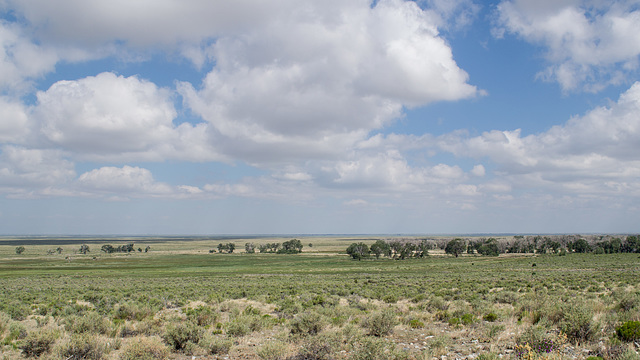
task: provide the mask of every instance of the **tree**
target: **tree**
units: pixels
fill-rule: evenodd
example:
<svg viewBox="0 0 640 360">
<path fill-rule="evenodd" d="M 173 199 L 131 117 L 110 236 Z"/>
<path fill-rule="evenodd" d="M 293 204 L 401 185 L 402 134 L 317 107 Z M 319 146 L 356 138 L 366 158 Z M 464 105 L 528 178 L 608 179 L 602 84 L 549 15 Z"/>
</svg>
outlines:
<svg viewBox="0 0 640 360">
<path fill-rule="evenodd" d="M 251 243 L 245 243 L 245 252 L 248 253 L 255 253 L 255 244 Z"/>
<path fill-rule="evenodd" d="M 25 251 L 25 247 L 23 246 L 19 246 L 15 248 L 15 250 L 16 254 L 20 255 L 21 254 Z"/>
<path fill-rule="evenodd" d="M 88 252 L 90 252 L 90 249 L 88 245 L 84 244 L 82 244 L 79 250 L 80 253 L 85 254 Z"/>
<path fill-rule="evenodd" d="M 626 239 L 623 246 L 623 252 L 632 253 L 636 253 L 640 252 L 640 236 L 632 235 L 626 237 Z"/>
<path fill-rule="evenodd" d="M 362 242 L 358 243 L 353 243 L 348 247 L 346 251 L 353 259 L 358 260 L 369 257 L 370 253 L 369 247 L 368 247 L 365 243 Z"/>
<path fill-rule="evenodd" d="M 302 251 L 303 245 L 300 240 L 296 239 L 291 239 L 293 240 L 286 241 L 282 243 L 282 247 L 281 249 L 277 251 L 277 253 L 282 254 L 292 254 L 301 253 Z"/>
<path fill-rule="evenodd" d="M 373 253 L 377 260 L 382 255 L 387 256 L 391 256 L 391 249 L 388 243 L 382 240 L 378 240 L 373 244 L 371 245 L 370 249 L 371 253 Z"/>
<path fill-rule="evenodd" d="M 115 248 L 112 245 L 106 244 L 101 247 L 101 251 L 105 252 L 106 253 L 111 253 L 115 252 Z"/>
<path fill-rule="evenodd" d="M 476 247 L 479 254 L 487 256 L 499 256 L 499 250 L 497 242 L 498 241 L 494 238 L 490 238 Z"/>
<path fill-rule="evenodd" d="M 453 255 L 457 257 L 461 254 L 466 250 L 466 245 L 464 240 L 459 238 L 456 238 L 456 239 L 449 241 L 446 245 L 445 249 L 445 253 Z"/>
<path fill-rule="evenodd" d="M 56 251 L 59 255 L 60 254 L 63 252 L 63 248 L 59 247 L 57 249 L 56 247 Z"/>
<path fill-rule="evenodd" d="M 591 247 L 590 246 L 587 242 L 586 240 L 581 238 L 581 239 L 576 240 L 574 241 L 572 246 L 573 250 L 577 253 L 585 253 L 591 251 Z"/>
<path fill-rule="evenodd" d="M 149 245 L 145 248 L 144 252 L 147 253 L 151 248 Z"/>
</svg>

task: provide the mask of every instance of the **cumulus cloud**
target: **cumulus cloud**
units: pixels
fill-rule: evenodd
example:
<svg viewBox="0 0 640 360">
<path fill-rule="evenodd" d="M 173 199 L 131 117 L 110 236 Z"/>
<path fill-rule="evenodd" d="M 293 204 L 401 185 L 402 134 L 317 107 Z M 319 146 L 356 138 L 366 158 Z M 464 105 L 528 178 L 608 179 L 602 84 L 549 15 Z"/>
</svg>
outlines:
<svg viewBox="0 0 640 360">
<path fill-rule="evenodd" d="M 595 108 L 582 116 L 573 118 L 562 125 L 555 126 L 543 133 L 523 136 L 520 130 L 510 131 L 491 131 L 475 137 L 467 137 L 459 133 L 449 134 L 438 138 L 438 145 L 440 149 L 451 152 L 457 156 L 477 158 L 486 157 L 499 166 L 497 171 L 515 186 L 526 188 L 544 187 L 559 190 L 566 190 L 574 193 L 611 194 L 621 194 L 625 191 L 637 192 L 637 180 L 640 176 L 640 119 L 640 83 L 635 83 L 611 106 Z"/>
<path fill-rule="evenodd" d="M 59 58 L 53 49 L 46 48 L 33 42 L 28 36 L 24 34 L 22 28 L 18 25 L 0 21 L 0 92 L 8 92 L 21 94 L 28 89 L 28 84 L 25 80 L 36 79 L 53 70 Z"/>
<path fill-rule="evenodd" d="M 273 154 L 272 158 L 329 156 L 342 153 L 356 142 L 365 139 L 370 130 L 382 128 L 401 116 L 403 107 L 422 105 L 437 101 L 454 100 L 476 96 L 479 92 L 474 86 L 467 84 L 468 76 L 454 61 L 450 48 L 438 33 L 437 27 L 429 15 L 414 3 L 396 0 L 382 0 L 372 8 L 367 1 L 347 1 L 336 3 L 330 14 L 325 3 L 301 2 L 289 10 L 297 16 L 282 13 L 263 26 L 247 32 L 220 37 L 213 46 L 216 65 L 198 89 L 187 83 L 182 83 L 178 89 L 191 109 L 211 124 L 216 133 L 216 142 L 224 152 L 250 162 L 264 161 L 265 154 Z"/>
<path fill-rule="evenodd" d="M 108 194 L 115 194 L 119 196 L 134 196 L 138 197 L 155 196 L 160 196 L 167 197 L 175 192 L 169 185 L 155 181 L 150 171 L 146 169 L 137 167 L 125 166 L 120 168 L 116 167 L 104 167 L 81 174 L 77 180 L 79 188 L 87 191 Z"/>
<path fill-rule="evenodd" d="M 43 150 L 29 149 L 17 146 L 7 145 L 2 147 L 0 155 L 0 190 L 10 196 L 33 196 L 42 195 L 47 187 L 54 187 L 72 180 L 76 175 L 73 163 L 64 159 L 60 151 L 50 150 Z"/>
<path fill-rule="evenodd" d="M 37 92 L 37 104 L 33 110 L 34 117 L 39 125 L 42 136 L 53 145 L 72 152 L 80 159 L 99 159 L 120 160 L 133 158 L 137 160 L 160 160 L 171 158 L 198 160 L 206 160 L 219 159 L 208 144 L 207 126 L 203 124 L 194 126 L 188 123 L 184 123 L 176 127 L 173 123 L 176 114 L 169 89 L 159 88 L 152 83 L 133 76 L 127 78 L 110 73 L 102 73 L 98 75 L 71 81 L 59 81 L 45 91 Z"/>
<path fill-rule="evenodd" d="M 30 130 L 29 116 L 25 107 L 22 103 L 7 97 L 0 97 L 0 142 L 5 143 L 10 143 L 19 144 L 24 142 L 29 134 Z"/>
<path fill-rule="evenodd" d="M 526 40 L 546 47 L 548 51 L 546 56 L 551 65 L 538 74 L 541 78 L 558 82 L 564 90 L 574 90 L 583 88 L 589 91 L 597 91 L 609 84 L 623 83 L 629 74 L 637 72 L 640 49 L 640 12 L 635 1 L 622 1 L 598 2 L 583 0 L 549 1 L 525 0 L 509 0 L 498 4 L 498 26 L 495 30 L 498 35 L 508 32 L 522 37 Z"/>
</svg>

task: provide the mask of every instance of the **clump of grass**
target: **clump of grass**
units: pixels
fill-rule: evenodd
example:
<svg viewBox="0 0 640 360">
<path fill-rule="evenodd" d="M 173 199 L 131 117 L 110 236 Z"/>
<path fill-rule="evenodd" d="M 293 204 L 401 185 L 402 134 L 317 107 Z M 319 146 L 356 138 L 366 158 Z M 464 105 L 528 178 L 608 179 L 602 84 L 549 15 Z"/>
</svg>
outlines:
<svg viewBox="0 0 640 360">
<path fill-rule="evenodd" d="M 417 319 L 413 319 L 409 321 L 409 327 L 413 329 L 419 329 L 424 328 L 425 324 L 421 321 Z"/>
</svg>

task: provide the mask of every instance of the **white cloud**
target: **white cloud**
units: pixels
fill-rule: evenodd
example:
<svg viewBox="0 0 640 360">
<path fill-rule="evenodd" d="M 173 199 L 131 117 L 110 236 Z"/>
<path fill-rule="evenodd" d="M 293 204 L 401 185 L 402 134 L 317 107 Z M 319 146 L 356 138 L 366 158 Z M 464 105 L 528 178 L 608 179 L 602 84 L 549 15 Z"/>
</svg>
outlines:
<svg viewBox="0 0 640 360">
<path fill-rule="evenodd" d="M 618 84 L 624 82 L 627 75 L 637 71 L 640 52 L 640 12 L 637 1 L 615 1 L 607 2 L 580 0 L 553 1 L 523 0 L 504 1 L 497 6 L 499 16 L 497 33 L 511 32 L 518 35 L 531 42 L 545 46 L 548 50 L 547 58 L 552 64 L 538 75 L 545 79 L 558 81 L 564 90 L 572 90 L 583 88 L 589 91 L 597 91 L 609 84 Z"/>
<path fill-rule="evenodd" d="M 51 49 L 47 49 L 31 41 L 28 37 L 23 34 L 23 30 L 17 25 L 0 21 L 0 91 L 16 93 L 20 94 L 28 88 L 28 83 L 24 80 L 38 78 L 53 70 L 56 63 L 59 59 L 55 52 Z"/>
<path fill-rule="evenodd" d="M 368 2 L 355 0 L 332 3 L 300 2 L 251 31 L 220 36 L 213 46 L 216 66 L 207 76 L 200 89 L 194 89 L 191 84 L 183 83 L 178 88 L 188 106 L 211 124 L 216 134 L 215 141 L 225 154 L 254 163 L 265 161 L 270 157 L 298 159 L 333 156 L 342 153 L 358 141 L 365 139 L 368 132 L 381 128 L 401 116 L 403 106 L 417 106 L 437 101 L 462 99 L 478 95 L 477 89 L 467 83 L 468 76 L 454 61 L 450 48 L 440 36 L 431 18 L 414 3 L 395 0 L 381 0 L 372 9 Z"/>
<path fill-rule="evenodd" d="M 210 147 L 206 124 L 193 126 L 185 122 L 176 128 L 173 123 L 176 114 L 169 90 L 161 88 L 150 82 L 134 77 L 127 78 L 110 73 L 102 73 L 94 76 L 72 81 L 60 81 L 54 84 L 46 91 L 38 92 L 37 96 L 38 102 L 33 111 L 34 117 L 41 127 L 40 132 L 50 144 L 74 152 L 76 158 L 82 159 L 123 160 L 130 159 L 141 160 L 188 159 L 198 161 L 220 159 Z"/>
<path fill-rule="evenodd" d="M 150 171 L 146 169 L 137 167 L 125 166 L 121 168 L 115 167 L 104 167 L 84 173 L 77 180 L 80 189 L 93 193 L 113 194 L 119 196 L 160 196 L 167 197 L 173 194 L 173 190 L 169 185 L 155 181 Z"/>
<path fill-rule="evenodd" d="M 476 164 L 470 172 L 473 175 L 477 177 L 484 177 L 486 172 L 484 166 L 480 164 L 477 165 Z"/>
<path fill-rule="evenodd" d="M 30 126 L 27 111 L 22 103 L 9 98 L 0 96 L 0 142 L 5 143 L 10 143 L 19 144 L 24 143 L 29 132 L 29 128 Z"/>
<path fill-rule="evenodd" d="M 520 130 L 512 131 L 494 131 L 486 132 L 479 136 L 469 138 L 460 133 L 449 134 L 438 138 L 438 145 L 442 150 L 449 151 L 458 156 L 477 158 L 486 157 L 498 165 L 497 172 L 505 180 L 511 182 L 512 186 L 526 189 L 545 188 L 554 191 L 563 190 L 572 193 L 621 195 L 626 190 L 635 193 L 639 184 L 640 172 L 640 97 L 640 83 L 634 83 L 613 105 L 594 109 L 583 116 L 572 118 L 563 125 L 553 127 L 544 133 L 522 136 Z"/>
<path fill-rule="evenodd" d="M 75 176 L 74 167 L 72 163 L 64 159 L 60 151 L 28 149 L 16 146 L 4 145 L 0 154 L 0 191 L 12 196 L 34 196 L 34 194 L 42 193 L 47 187 L 54 187 L 72 180 Z"/>
</svg>

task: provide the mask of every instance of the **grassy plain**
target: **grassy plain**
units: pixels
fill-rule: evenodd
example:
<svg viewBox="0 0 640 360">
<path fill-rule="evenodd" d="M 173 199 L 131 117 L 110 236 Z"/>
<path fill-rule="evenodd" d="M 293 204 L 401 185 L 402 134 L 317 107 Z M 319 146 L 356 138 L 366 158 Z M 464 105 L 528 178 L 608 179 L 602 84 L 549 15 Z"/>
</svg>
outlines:
<svg viewBox="0 0 640 360">
<path fill-rule="evenodd" d="M 393 359 L 470 358 L 585 358 L 593 354 L 608 359 L 638 359 L 633 344 L 616 339 L 615 329 L 626 321 L 640 321 L 640 260 L 638 254 L 586 254 L 483 257 L 475 256 L 450 257 L 435 249 L 428 258 L 398 261 L 389 259 L 354 261 L 342 253 L 351 242 L 375 242 L 372 237 L 303 237 L 303 254 L 244 254 L 244 243 L 282 242 L 291 238 L 247 238 L 118 238 L 4 239 L 0 240 L 0 320 L 1 358 L 23 358 L 27 352 L 24 346 L 47 330 L 52 332 L 51 348 L 42 353 L 43 358 L 68 358 L 74 342 L 95 343 L 94 359 L 126 359 L 136 345 L 160 349 L 156 358 L 333 359 Z M 150 251 L 127 254 L 108 254 L 98 251 L 103 244 L 119 245 L 134 242 L 136 248 L 150 246 Z M 208 253 L 219 243 L 235 242 L 236 254 Z M 549 353 L 530 349 L 546 342 L 552 344 Z M 377 335 L 371 328 L 387 324 L 390 330 Z M 174 333 L 194 335 L 181 344 Z M 83 242 L 92 250 L 86 254 L 76 252 Z M 19 256 L 14 251 L 21 242 L 26 250 Z M 77 340 L 80 333 L 91 336 L 90 340 Z M 61 246 L 62 253 L 46 254 Z M 304 351 L 319 346 L 311 355 Z"/>
</svg>

